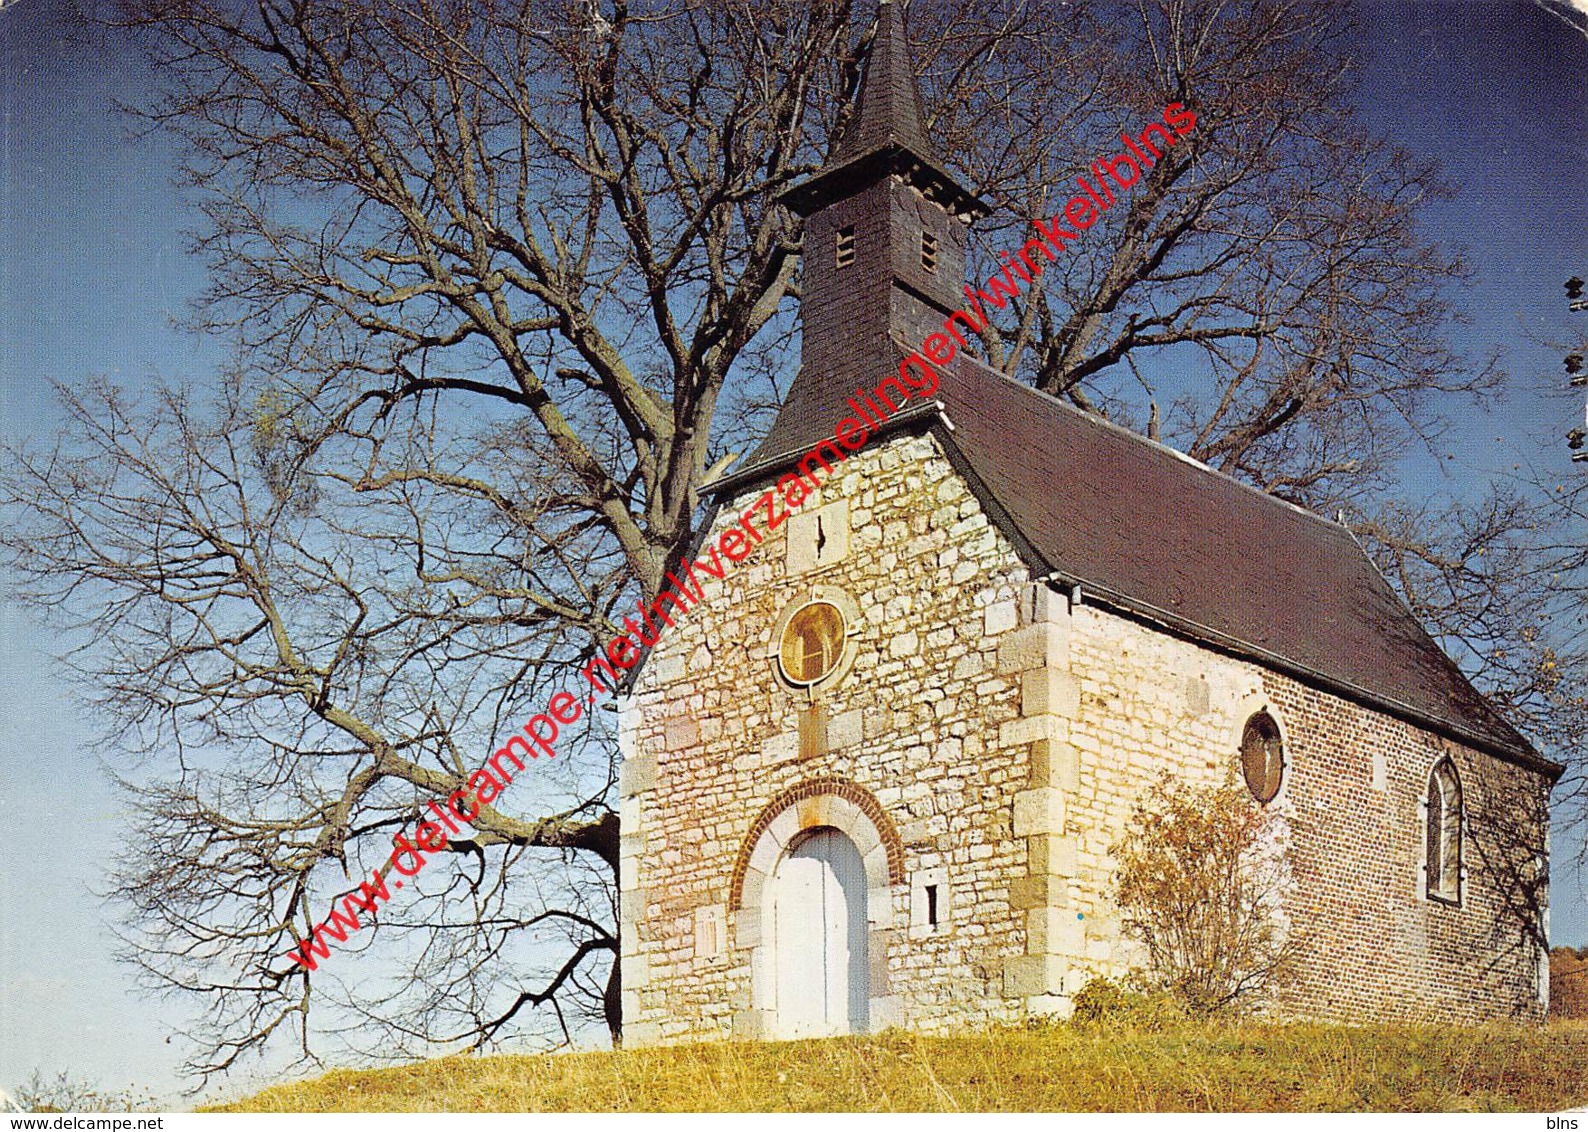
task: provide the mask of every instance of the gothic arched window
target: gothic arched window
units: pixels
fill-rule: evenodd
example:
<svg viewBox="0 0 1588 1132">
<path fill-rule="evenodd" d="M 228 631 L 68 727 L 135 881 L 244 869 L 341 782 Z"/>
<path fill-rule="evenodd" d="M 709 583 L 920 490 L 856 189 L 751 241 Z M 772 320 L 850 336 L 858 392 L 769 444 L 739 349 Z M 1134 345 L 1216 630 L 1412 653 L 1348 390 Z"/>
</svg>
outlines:
<svg viewBox="0 0 1588 1132">
<path fill-rule="evenodd" d="M 1462 796 L 1461 787 L 1453 764 L 1447 757 L 1437 764 L 1430 775 L 1426 803 L 1426 832 L 1425 855 L 1426 894 L 1431 899 L 1458 903 L 1460 896 L 1462 817 Z"/>
</svg>

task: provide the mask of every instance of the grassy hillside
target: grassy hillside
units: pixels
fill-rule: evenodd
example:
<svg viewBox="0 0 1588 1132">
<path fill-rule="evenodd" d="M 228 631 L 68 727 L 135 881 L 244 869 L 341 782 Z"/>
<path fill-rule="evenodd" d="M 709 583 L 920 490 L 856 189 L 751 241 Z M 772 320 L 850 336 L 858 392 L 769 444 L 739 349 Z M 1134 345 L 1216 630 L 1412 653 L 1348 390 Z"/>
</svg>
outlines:
<svg viewBox="0 0 1588 1132">
<path fill-rule="evenodd" d="M 877 1037 L 767 1044 L 717 1043 L 619 1052 L 442 1059 L 393 1069 L 333 1072 L 315 1080 L 275 1088 L 218 1111 L 1019 1110 L 1168 1111 L 1323 1110 L 1443 1111 L 1454 1110 L 1556 1110 L 1588 1104 L 1588 1024 L 1562 1021 L 1544 1029 L 1245 1025 L 1225 1028 L 1183 1026 L 1164 1032 L 1078 1030 L 1067 1027 L 932 1039 L 892 1032 Z"/>
<path fill-rule="evenodd" d="M 1550 954 L 1550 1011 L 1552 1016 L 1563 1018 L 1588 1019 L 1588 948 L 1573 950 L 1562 947 L 1553 949 Z"/>
</svg>

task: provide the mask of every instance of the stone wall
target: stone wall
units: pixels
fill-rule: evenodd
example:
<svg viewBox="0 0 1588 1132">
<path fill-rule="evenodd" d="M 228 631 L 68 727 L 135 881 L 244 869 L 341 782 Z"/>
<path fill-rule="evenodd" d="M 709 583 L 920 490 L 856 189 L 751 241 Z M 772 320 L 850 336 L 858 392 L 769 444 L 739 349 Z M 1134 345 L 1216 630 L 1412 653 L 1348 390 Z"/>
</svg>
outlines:
<svg viewBox="0 0 1588 1132">
<path fill-rule="evenodd" d="M 929 1028 L 1016 1020 L 1022 1003 L 1003 994 L 1002 962 L 1024 950 L 1024 920 L 1007 903 L 1011 882 L 1026 872 L 1026 843 L 1014 835 L 1010 800 L 1029 778 L 1026 746 L 998 746 L 998 726 L 1019 714 L 1019 677 L 997 672 L 998 641 L 1015 627 L 1013 609 L 1027 572 L 929 437 L 909 437 L 871 446 L 844 463 L 799 513 L 841 519 L 833 504 L 847 503 L 847 554 L 824 566 L 788 539 L 793 522 L 774 531 L 738 571 L 706 586 L 707 600 L 663 635 L 623 711 L 623 975 L 626 1037 L 636 1042 L 763 1032 L 752 988 L 758 928 L 742 910 L 730 907 L 735 868 L 754 842 L 752 826 L 772 800 L 807 781 L 837 777 L 875 797 L 902 846 L 904 882 L 873 893 L 872 1023 Z M 825 717 L 825 751 L 801 758 L 798 715 L 810 700 L 774 679 L 770 633 L 781 612 L 819 585 L 837 587 L 851 597 L 859 611 L 853 670 L 820 698 Z M 943 923 L 936 930 L 913 921 L 911 878 L 944 876 Z M 758 492 L 725 502 L 721 515 L 735 516 Z M 721 941 L 696 920 L 724 925 Z"/>
<path fill-rule="evenodd" d="M 1461 907 L 1432 904 L 1421 895 L 1422 797 L 1433 762 L 1449 753 L 1468 799 L 1469 846 L 1483 843 L 1486 820 L 1540 798 L 1541 778 L 1336 697 L 1033 582 L 930 437 L 904 437 L 873 445 L 848 461 L 811 501 L 661 639 L 623 711 L 623 966 L 625 1033 L 631 1043 L 764 1033 L 765 955 L 753 894 L 783 846 L 804 827 L 832 824 L 852 833 L 869 859 L 872 1023 L 932 1030 L 1069 1012 L 1072 994 L 1093 974 L 1120 975 L 1141 961 L 1108 897 L 1115 845 L 1138 795 L 1164 767 L 1185 780 L 1218 783 L 1234 772 L 1242 726 L 1261 707 L 1280 722 L 1289 762 L 1278 799 L 1293 850 L 1289 921 L 1311 941 L 1310 957 L 1275 1007 L 1292 1016 L 1482 1018 L 1539 1014 L 1541 956 L 1501 914 L 1503 896 L 1485 866 L 1504 852 L 1469 853 Z M 811 698 L 776 681 L 770 651 L 776 621 L 820 586 L 842 591 L 857 611 L 852 670 L 819 697 L 821 738 L 801 744 L 800 717 Z M 922 884 L 940 887 L 942 923 L 932 928 L 922 916 Z M 1540 846 L 1525 844 L 1505 859 L 1524 874 Z M 736 516 L 755 493 L 724 503 L 723 516 Z M 816 551 L 816 515 L 827 517 Z M 1542 827 L 1521 822 L 1525 841 Z"/>
</svg>

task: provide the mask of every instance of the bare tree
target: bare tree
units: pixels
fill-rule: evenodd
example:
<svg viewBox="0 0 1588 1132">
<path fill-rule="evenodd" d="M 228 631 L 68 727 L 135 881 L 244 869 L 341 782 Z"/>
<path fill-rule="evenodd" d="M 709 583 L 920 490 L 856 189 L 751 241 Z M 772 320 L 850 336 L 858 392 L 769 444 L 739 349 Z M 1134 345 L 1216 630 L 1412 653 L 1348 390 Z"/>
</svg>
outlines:
<svg viewBox="0 0 1588 1132">
<path fill-rule="evenodd" d="M 464 0 L 129 0 L 118 20 L 146 38 L 167 79 L 167 98 L 147 113 L 183 136 L 213 283 L 195 322 L 238 343 L 240 365 L 211 398 L 67 391 L 71 425 L 57 449 L 15 454 L 6 542 L 38 601 L 93 633 L 77 661 L 124 750 L 145 756 L 123 773 L 145 819 L 123 872 L 139 930 L 130 947 L 160 983 L 206 997 L 197 1068 L 216 1072 L 289 1030 L 311 1056 L 321 1001 L 383 1052 L 569 1031 L 591 1016 L 619 1034 L 612 743 L 598 721 L 580 758 L 536 767 L 449 849 L 458 859 L 358 939 L 415 974 L 390 986 L 307 969 L 283 956 L 389 852 L 391 833 L 455 788 L 498 737 L 653 595 L 696 531 L 699 492 L 757 432 L 792 372 L 800 229 L 775 194 L 821 164 L 846 117 L 871 31 L 848 2 Z M 984 340 L 988 359 L 1054 393 L 1158 432 L 1236 476 L 1309 504 L 1380 499 L 1400 449 L 1437 431 L 1440 401 L 1489 387 L 1493 367 L 1465 364 L 1444 348 L 1445 293 L 1463 269 L 1416 233 L 1433 172 L 1362 134 L 1341 94 L 1352 42 L 1345 7 L 1322 0 L 991 6 L 951 0 L 911 11 L 935 136 L 999 210 L 982 239 L 1002 251 L 1070 194 L 1060 186 L 1172 98 L 1195 105 L 1202 123 L 1038 293 Z"/>
<path fill-rule="evenodd" d="M 537 601 L 535 583 L 570 591 L 609 570 L 599 541 L 544 506 L 543 464 L 518 462 L 526 446 L 490 432 L 470 451 L 453 442 L 445 454 L 451 475 L 487 474 L 513 497 L 477 512 L 421 477 L 370 500 L 362 477 L 281 468 L 274 443 L 287 422 L 241 399 L 233 381 L 213 408 L 168 392 L 140 411 L 107 385 L 63 394 L 72 422 L 73 448 L 22 456 L 9 484 L 13 507 L 25 499 L 34 519 L 10 547 L 40 603 L 73 612 L 87 635 L 78 667 L 108 715 L 121 722 L 112 760 L 143 816 L 120 880 L 145 932 L 130 952 L 152 976 L 213 997 L 203 1035 L 212 1072 L 289 1023 L 309 1053 L 311 991 L 333 994 L 355 953 L 315 974 L 285 955 L 325 917 L 327 904 L 385 866 L 393 833 L 418 819 L 422 803 L 461 787 L 502 725 L 509 730 L 552 672 L 587 645 L 576 615 Z M 613 896 L 568 854 L 589 854 L 610 873 L 617 863 L 617 818 L 605 804 L 613 769 L 604 757 L 534 768 L 508 801 L 486 806 L 448 847 L 465 867 L 431 877 L 419 898 L 385 904 L 359 947 L 394 936 L 413 973 L 388 1000 L 383 1049 L 410 1032 L 432 1040 L 488 1038 L 524 1007 L 565 986 L 574 1009 L 606 1008 L 607 991 L 589 982 L 588 958 L 615 952 Z M 539 870 L 535 889 L 509 891 L 509 879 L 525 851 L 538 851 L 562 867 Z M 436 467 L 435 435 L 421 423 L 405 437 L 413 466 Z M 561 937 L 572 951 L 542 976 L 543 956 L 523 954 Z M 475 979 L 505 953 L 522 978 Z M 149 755 L 161 773 L 146 781 L 137 774 L 136 755 Z M 348 1004 L 369 1009 L 370 982 L 363 982 Z M 594 752 L 610 749 L 597 730 Z"/>
<path fill-rule="evenodd" d="M 984 337 L 990 362 L 1046 390 L 1115 417 L 1263 489 L 1327 512 L 1385 486 L 1408 444 L 1437 435 L 1450 394 L 1482 395 L 1499 380 L 1493 364 L 1473 364 L 1451 352 L 1440 329 L 1455 315 L 1448 286 L 1466 279 L 1468 267 L 1420 232 L 1423 205 L 1446 194 L 1433 164 L 1397 150 L 1358 126 L 1348 101 L 1356 35 L 1347 11 L 1327 0 L 1229 5 L 1186 0 L 1092 5 L 1087 33 L 1115 50 L 1096 52 L 1094 84 L 1053 104 L 1029 97 L 945 102 L 944 127 L 1004 208 L 984 232 L 983 274 L 999 271 L 997 257 L 1030 237 L 1029 219 L 1058 215 L 1095 159 L 1131 151 L 1120 140 L 1161 119 L 1168 101 L 1185 102 L 1198 115 L 1195 131 L 1161 155 L 1061 260 L 1045 267 L 1041 285 L 1013 302 Z M 1062 124 L 1058 129 L 1019 129 L 1020 121 Z M 1014 155 L 993 147 L 1008 137 L 1019 142 Z"/>
<path fill-rule="evenodd" d="M 1536 6 L 1554 16 L 1575 31 L 1588 37 L 1588 5 L 1579 0 L 1534 0 Z"/>
</svg>

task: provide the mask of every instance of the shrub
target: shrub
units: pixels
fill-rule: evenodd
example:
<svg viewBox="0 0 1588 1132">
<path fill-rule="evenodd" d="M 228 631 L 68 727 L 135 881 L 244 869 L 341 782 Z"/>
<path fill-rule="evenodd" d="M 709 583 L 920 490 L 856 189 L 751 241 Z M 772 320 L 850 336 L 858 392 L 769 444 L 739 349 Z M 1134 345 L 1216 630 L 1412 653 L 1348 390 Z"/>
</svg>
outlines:
<svg viewBox="0 0 1588 1132">
<path fill-rule="evenodd" d="M 1123 840 L 1113 849 L 1120 865 L 1114 881 L 1125 933 L 1145 945 L 1150 969 L 1160 986 L 1175 995 L 1192 1015 L 1205 1015 L 1229 1008 L 1282 981 L 1301 950 L 1301 942 L 1286 933 L 1279 901 L 1287 871 L 1275 814 L 1255 804 L 1244 790 L 1230 783 L 1220 787 L 1190 787 L 1164 774 L 1136 805 Z"/>
<path fill-rule="evenodd" d="M 1137 981 L 1124 983 L 1095 976 L 1074 996 L 1074 1012 L 1070 1021 L 1077 1026 L 1094 1025 L 1103 1028 L 1135 1029 L 1158 1032 L 1187 1020 L 1187 1010 L 1180 1000 L 1167 992 L 1148 988 Z"/>
<path fill-rule="evenodd" d="M 109 1112 L 158 1112 L 166 1108 L 148 1091 L 137 1087 L 119 1090 L 105 1089 L 91 1082 L 73 1077 L 63 1071 L 51 1078 L 35 1070 L 29 1081 L 15 1092 L 15 1103 L 22 1111 L 38 1113 Z"/>
</svg>

